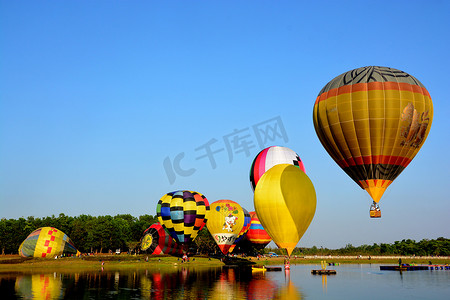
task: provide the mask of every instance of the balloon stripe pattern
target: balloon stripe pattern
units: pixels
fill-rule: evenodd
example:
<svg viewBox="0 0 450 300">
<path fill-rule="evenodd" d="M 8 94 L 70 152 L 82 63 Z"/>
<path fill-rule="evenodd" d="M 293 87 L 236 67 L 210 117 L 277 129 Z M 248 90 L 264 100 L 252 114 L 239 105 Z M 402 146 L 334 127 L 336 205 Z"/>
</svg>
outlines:
<svg viewBox="0 0 450 300">
<path fill-rule="evenodd" d="M 178 243 L 187 244 L 194 240 L 200 230 L 204 227 L 207 220 L 207 216 L 209 211 L 209 203 L 206 197 L 197 192 L 184 190 L 182 190 L 169 193 L 165 195 L 158 201 L 157 208 L 157 218 L 160 223 Z"/>
<path fill-rule="evenodd" d="M 231 253 L 239 242 L 244 238 L 248 231 L 250 226 L 251 221 L 251 217 L 249 212 L 244 208 L 242 208 L 244 212 L 244 224 L 235 241 L 233 245 L 232 244 L 229 250 L 230 254 Z"/>
<path fill-rule="evenodd" d="M 253 191 L 254 190 L 259 180 L 264 173 L 275 165 L 278 164 L 291 164 L 297 167 L 305 173 L 305 169 L 303 163 L 298 154 L 292 150 L 286 147 L 276 146 L 271 146 L 259 152 L 255 158 L 252 164 L 250 171 L 250 180 Z"/>
<path fill-rule="evenodd" d="M 67 235 L 61 231 L 53 227 L 43 227 L 37 229 L 30 234 L 21 244 L 19 248 L 19 254 L 23 257 L 30 257 L 53 258 L 62 254 L 63 253 L 71 253 L 75 254 L 78 252 L 73 243 Z"/>
<path fill-rule="evenodd" d="M 141 250 L 146 252 L 151 255 L 166 254 L 177 255 L 181 255 L 183 252 L 182 246 L 175 241 L 164 229 L 159 223 L 155 223 L 145 230 L 143 236 L 140 243 L 141 245 Z"/>
<path fill-rule="evenodd" d="M 246 237 L 251 243 L 259 245 L 263 248 L 268 244 L 269 244 L 272 239 L 271 238 L 267 233 L 264 228 L 261 224 L 257 216 L 256 212 L 250 212 L 251 220 L 249 229 L 246 235 Z"/>
<path fill-rule="evenodd" d="M 429 132 L 433 116 L 433 107 L 430 95 L 422 83 L 414 77 L 402 71 L 386 67 L 370 66 L 352 70 L 338 76 L 329 82 L 320 92 L 314 105 L 313 118 L 315 129 L 319 139 L 328 153 L 336 162 L 358 185 L 369 193 L 375 202 L 379 201 L 385 190 L 392 182 L 408 165 L 416 155 L 423 144 Z"/>
</svg>

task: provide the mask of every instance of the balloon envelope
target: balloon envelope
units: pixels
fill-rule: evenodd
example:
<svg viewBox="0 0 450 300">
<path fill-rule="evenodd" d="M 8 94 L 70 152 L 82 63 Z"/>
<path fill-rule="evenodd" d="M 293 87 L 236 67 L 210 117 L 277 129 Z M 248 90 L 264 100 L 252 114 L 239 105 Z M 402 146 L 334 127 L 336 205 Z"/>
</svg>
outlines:
<svg viewBox="0 0 450 300">
<path fill-rule="evenodd" d="M 227 254 L 231 246 L 235 241 L 242 229 L 245 221 L 244 211 L 239 204 L 231 200 L 219 200 L 212 203 L 208 221 L 206 225 L 208 230 L 221 250 L 223 254 Z"/>
<path fill-rule="evenodd" d="M 375 202 L 379 201 L 386 189 L 392 182 L 408 165 L 418 152 L 429 132 L 433 116 L 433 107 L 430 95 L 422 83 L 412 76 L 402 71 L 385 67 L 370 66 L 349 71 L 338 76 L 329 82 L 320 92 L 315 103 L 313 113 L 313 119 L 316 132 L 324 148 L 340 167 L 362 188 L 366 190 Z"/>
<path fill-rule="evenodd" d="M 145 251 L 149 254 L 164 254 L 181 255 L 183 252 L 182 246 L 175 241 L 164 229 L 159 223 L 155 223 L 148 228 L 144 231 L 143 236 L 140 243 L 142 251 Z"/>
<path fill-rule="evenodd" d="M 293 165 L 281 164 L 273 167 L 266 172 L 261 178 L 255 190 L 254 197 L 254 203 L 257 214 L 263 226 L 278 247 L 282 248 L 286 248 L 289 256 L 309 226 L 314 216 L 316 207 L 316 195 L 314 187 L 311 181 L 306 174 Z"/>
<path fill-rule="evenodd" d="M 256 246 L 256 248 L 260 248 L 261 249 L 265 247 L 272 240 L 270 236 L 268 235 L 257 216 L 256 212 L 250 212 L 251 220 L 249 229 L 246 235 L 246 239 Z"/>
<path fill-rule="evenodd" d="M 292 150 L 286 147 L 276 146 L 271 146 L 260 151 L 253 161 L 250 171 L 250 179 L 252 190 L 254 190 L 259 180 L 264 173 L 275 165 L 280 164 L 291 164 L 297 166 L 301 171 L 306 172 L 304 166 L 298 154 Z"/>
<path fill-rule="evenodd" d="M 251 218 L 250 213 L 244 208 L 243 207 L 244 215 L 244 224 L 235 241 L 230 247 L 229 252 L 231 253 L 239 242 L 244 238 L 248 231 L 250 226 Z"/>
<path fill-rule="evenodd" d="M 157 205 L 157 217 L 159 222 L 179 244 L 188 244 L 195 239 L 199 231 L 204 227 L 208 217 L 209 207 L 209 203 L 206 197 L 197 192 L 184 190 L 180 190 L 164 195 L 159 201 Z"/>
<path fill-rule="evenodd" d="M 70 253 L 77 254 L 78 252 L 73 243 L 67 235 L 63 232 L 53 227 L 41 227 L 32 232 L 21 244 L 19 248 L 19 254 L 24 257 L 32 257 L 53 258 L 62 254 L 63 253 Z"/>
</svg>

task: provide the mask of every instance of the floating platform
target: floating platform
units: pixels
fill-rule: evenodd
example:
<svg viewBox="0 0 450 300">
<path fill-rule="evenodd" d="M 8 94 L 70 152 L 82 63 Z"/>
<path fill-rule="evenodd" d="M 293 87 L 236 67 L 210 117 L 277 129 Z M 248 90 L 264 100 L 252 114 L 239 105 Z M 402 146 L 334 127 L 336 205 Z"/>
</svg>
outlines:
<svg viewBox="0 0 450 300">
<path fill-rule="evenodd" d="M 318 269 L 320 270 L 311 270 L 311 274 L 316 275 L 335 275 L 337 274 L 336 270 Z"/>
<path fill-rule="evenodd" d="M 428 266 L 430 270 L 450 270 L 450 266 L 448 265 L 430 265 Z"/>
<path fill-rule="evenodd" d="M 395 271 L 408 271 L 427 270 L 450 270 L 450 267 L 445 265 L 404 265 L 400 266 L 396 265 L 394 266 L 390 265 L 392 266 L 380 266 L 380 270 Z"/>
<path fill-rule="evenodd" d="M 266 271 L 282 271 L 282 267 L 266 267 Z"/>
</svg>

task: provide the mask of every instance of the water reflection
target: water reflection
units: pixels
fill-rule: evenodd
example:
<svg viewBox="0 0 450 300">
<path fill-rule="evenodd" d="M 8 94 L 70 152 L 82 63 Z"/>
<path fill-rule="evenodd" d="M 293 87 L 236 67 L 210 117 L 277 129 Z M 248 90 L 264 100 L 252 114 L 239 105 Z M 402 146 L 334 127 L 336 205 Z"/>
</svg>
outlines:
<svg viewBox="0 0 450 300">
<path fill-rule="evenodd" d="M 62 282 L 60 277 L 56 272 L 51 274 L 40 274 L 26 275 L 20 276 L 16 278 L 15 289 L 18 295 L 19 295 L 24 299 L 58 299 L 62 298 Z"/>
<path fill-rule="evenodd" d="M 279 281 L 271 279 L 266 273 L 252 273 L 251 268 L 235 268 L 225 267 L 202 269 L 178 267 L 164 269 L 150 270 L 110 271 L 106 270 L 72 273 L 57 273 L 35 274 L 31 273 L 15 274 L 0 274 L 0 296 L 9 295 L 13 299 L 64 299 L 69 298 L 82 299 L 301 299 L 301 295 L 294 283 L 290 280 L 290 273 L 278 272 L 278 276 L 285 275 L 284 280 Z"/>
</svg>

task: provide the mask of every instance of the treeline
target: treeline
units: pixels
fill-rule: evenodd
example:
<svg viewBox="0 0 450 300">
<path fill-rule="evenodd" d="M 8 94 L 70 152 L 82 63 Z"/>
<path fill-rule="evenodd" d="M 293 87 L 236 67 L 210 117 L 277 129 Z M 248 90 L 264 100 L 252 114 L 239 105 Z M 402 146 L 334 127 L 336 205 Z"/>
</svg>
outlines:
<svg viewBox="0 0 450 300">
<path fill-rule="evenodd" d="M 395 255 L 408 256 L 450 256 L 450 239 L 439 237 L 439 238 L 430 240 L 428 239 L 424 239 L 418 242 L 411 239 L 404 239 L 401 241 L 396 241 L 392 244 L 382 243 L 379 244 L 355 246 L 348 244 L 344 247 L 339 249 L 331 249 L 314 246 L 310 248 L 295 248 L 292 254 L 300 256 L 305 255 L 330 255 L 335 256 L 339 255 L 346 256 L 344 255 L 383 256 Z M 272 251 L 278 254 L 285 254 L 279 249 L 265 249 L 266 254 L 267 252 Z"/>
<path fill-rule="evenodd" d="M 17 254 L 20 245 L 32 231 L 40 227 L 51 226 L 59 229 L 68 235 L 81 253 L 107 253 L 119 248 L 123 251 L 139 250 L 139 242 L 145 229 L 157 222 L 156 216 L 146 215 L 135 217 L 129 214 L 121 214 L 114 216 L 98 216 L 82 215 L 74 217 L 61 214 L 56 217 L 35 218 L 31 216 L 26 218 L 12 219 L 0 219 L 0 250 L 2 254 Z M 310 248 L 295 248 L 292 255 L 371 255 L 375 256 L 386 255 L 446 256 L 450 256 L 450 239 L 441 237 L 433 240 L 424 239 L 418 242 L 410 239 L 395 242 L 391 244 L 382 243 L 378 244 L 355 246 L 348 244 L 344 247 L 339 249 L 331 249 L 314 246 Z M 219 249 L 205 227 L 199 234 L 195 241 L 191 244 L 190 251 L 204 253 L 220 253 Z M 266 248 L 258 251 L 244 240 L 236 248 L 234 253 L 244 253 L 250 255 L 266 253 L 272 251 L 281 255 L 285 254 L 284 250 Z"/>
<path fill-rule="evenodd" d="M 9 219 L 4 218 L 0 220 L 0 249 L 2 254 L 17 254 L 19 246 L 22 242 L 31 232 L 40 227 L 52 226 L 62 231 L 68 235 L 80 252 L 85 253 L 96 252 L 105 253 L 103 252 L 114 251 L 119 248 L 124 250 L 133 249 L 137 246 L 145 229 L 157 222 L 156 216 L 144 215 L 137 218 L 129 214 L 120 214 L 113 217 L 108 215 L 100 216 L 81 215 L 76 217 L 67 216 L 62 214 L 56 217 L 35 218 L 31 216 L 27 218 Z"/>
</svg>

